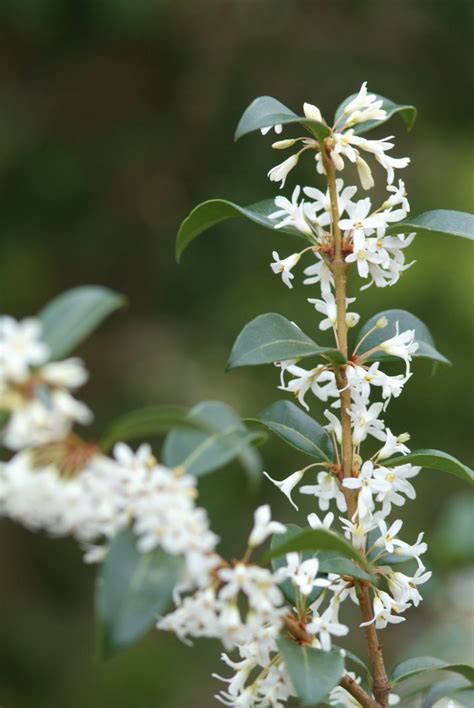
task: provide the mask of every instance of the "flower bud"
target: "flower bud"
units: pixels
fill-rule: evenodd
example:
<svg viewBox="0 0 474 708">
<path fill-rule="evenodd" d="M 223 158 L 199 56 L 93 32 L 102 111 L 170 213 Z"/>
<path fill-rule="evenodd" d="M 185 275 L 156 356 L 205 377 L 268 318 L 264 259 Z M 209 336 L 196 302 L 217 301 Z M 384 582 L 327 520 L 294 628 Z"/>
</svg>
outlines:
<svg viewBox="0 0 474 708">
<path fill-rule="evenodd" d="M 403 433 L 397 436 L 397 442 L 402 443 L 404 443 L 410 440 L 411 437 L 409 433 L 405 432 L 407 433 Z"/>
<path fill-rule="evenodd" d="M 386 327 L 388 324 L 388 320 L 386 317 L 382 317 L 378 319 L 376 323 L 376 327 L 381 329 Z"/>
<path fill-rule="evenodd" d="M 304 103 L 303 107 L 304 113 L 306 118 L 320 122 L 324 122 L 320 111 L 315 105 L 308 103 Z"/>
<path fill-rule="evenodd" d="M 346 323 L 347 327 L 351 328 L 357 325 L 360 319 L 360 315 L 357 313 L 348 313 L 346 316 Z"/>
<path fill-rule="evenodd" d="M 297 141 L 296 139 L 285 139 L 287 140 L 283 140 L 277 141 L 272 144 L 272 148 L 277 149 L 283 150 L 293 146 Z"/>
</svg>

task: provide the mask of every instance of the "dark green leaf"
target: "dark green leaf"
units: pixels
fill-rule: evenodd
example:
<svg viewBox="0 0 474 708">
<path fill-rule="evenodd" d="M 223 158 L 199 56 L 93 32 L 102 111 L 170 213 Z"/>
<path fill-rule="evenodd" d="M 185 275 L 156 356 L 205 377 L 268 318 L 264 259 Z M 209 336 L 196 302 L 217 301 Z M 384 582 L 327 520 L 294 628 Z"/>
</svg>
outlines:
<svg viewBox="0 0 474 708">
<path fill-rule="evenodd" d="M 256 419 L 263 424 L 291 446 L 318 460 L 331 462 L 334 458 L 334 450 L 332 442 L 326 430 L 296 405 L 289 401 L 277 401 L 266 408 L 257 415 Z"/>
<path fill-rule="evenodd" d="M 188 473 L 197 476 L 207 474 L 225 465 L 234 459 L 240 458 L 242 454 L 254 445 L 262 441 L 262 435 L 249 432 L 240 419 L 230 406 L 216 401 L 207 401 L 197 405 L 189 412 L 188 417 L 192 420 L 207 424 L 211 432 L 203 432 L 196 430 L 173 430 L 167 437 L 162 452 L 164 464 L 170 467 L 184 465 Z M 249 461 L 248 456 L 243 458 L 246 465 Z"/>
<path fill-rule="evenodd" d="M 474 484 L 474 475 L 473 471 L 449 454 L 441 451 L 429 449 L 418 449 L 406 455 L 392 458 L 383 461 L 382 464 L 388 467 L 398 466 L 407 463 L 433 469 L 439 470 L 456 476 L 471 484 Z"/>
<path fill-rule="evenodd" d="M 433 657 L 417 657 L 406 660 L 395 666 L 391 673 L 390 680 L 393 683 L 399 683 L 409 678 L 427 671 L 433 671 L 444 670 L 454 672 L 460 674 L 470 681 L 474 681 L 474 668 L 467 665 L 459 664 L 451 664 L 443 660 Z"/>
<path fill-rule="evenodd" d="M 410 216 L 401 222 L 394 224 L 389 227 L 388 232 L 393 233 L 397 233 L 407 229 L 411 229 L 416 231 L 420 235 L 436 233 L 458 236 L 472 240 L 474 239 L 474 215 L 459 211 L 439 209 L 425 212 L 416 216 Z"/>
<path fill-rule="evenodd" d="M 101 447 L 106 453 L 118 441 L 127 441 L 155 436 L 174 428 L 208 429 L 205 422 L 188 417 L 189 411 L 185 407 L 171 406 L 151 406 L 133 411 L 118 418 L 109 425 L 101 441 Z"/>
<path fill-rule="evenodd" d="M 310 647 L 300 646 L 283 638 L 278 641 L 278 647 L 282 654 L 286 668 L 298 697 L 304 706 L 315 706 L 327 698 L 329 693 L 339 682 L 344 672 L 344 661 L 340 651 L 336 650 L 326 651 Z"/>
<path fill-rule="evenodd" d="M 415 339 L 418 344 L 418 348 L 413 357 L 427 358 L 444 363 L 449 364 L 449 360 L 436 350 L 434 341 L 427 327 L 419 318 L 404 310 L 394 309 L 380 312 L 375 315 L 366 322 L 357 335 L 357 343 L 364 337 L 369 330 L 373 329 L 380 318 L 384 317 L 389 321 L 385 328 L 378 328 L 368 335 L 357 352 L 358 356 L 374 348 L 397 334 L 396 326 L 398 322 L 399 333 L 408 330 L 415 330 Z M 365 361 L 382 360 L 397 360 L 397 357 L 378 351 L 368 357 Z"/>
<path fill-rule="evenodd" d="M 307 128 L 317 139 L 322 140 L 330 134 L 330 129 L 325 124 L 296 114 L 279 101 L 269 96 L 262 96 L 257 98 L 247 107 L 242 116 L 237 127 L 235 135 L 235 140 L 249 133 L 263 128 L 280 124 L 284 125 L 298 123 Z"/>
<path fill-rule="evenodd" d="M 300 329 L 297 325 L 277 313 L 265 313 L 247 323 L 236 339 L 232 349 L 227 367 L 229 369 L 245 366 L 265 364 L 317 355 L 323 356 L 338 364 L 344 363 L 345 360 L 341 352 L 336 349 L 324 347 L 317 344 Z"/>
<path fill-rule="evenodd" d="M 454 676 L 438 682 L 433 686 L 430 689 L 423 697 L 420 708 L 430 708 L 442 698 L 452 695 L 457 689 L 469 686 L 469 682 L 464 678 L 460 676 Z"/>
<path fill-rule="evenodd" d="M 0 427 L 4 425 L 7 421 L 10 415 L 10 411 L 6 410 L 0 409 Z"/>
<path fill-rule="evenodd" d="M 93 331 L 97 328 L 106 317 L 117 309 L 125 305 L 126 301 L 124 297 L 107 288 L 99 286 L 83 286 L 69 290 L 50 301 L 38 314 L 43 327 L 43 338 L 50 350 L 50 359 L 55 360 L 67 355 Z"/>
<path fill-rule="evenodd" d="M 261 560 L 264 564 L 273 558 L 292 552 L 313 551 L 313 552 L 329 550 L 338 552 L 341 555 L 353 560 L 370 571 L 371 567 L 359 552 L 343 537 L 331 531 L 324 529 L 305 529 L 290 539 L 281 543 L 276 543 L 274 547 Z"/>
<path fill-rule="evenodd" d="M 127 529 L 118 533 L 110 543 L 107 556 L 99 572 L 96 589 L 96 612 L 100 627 L 101 643 L 104 654 L 108 655 L 138 639 L 152 626 L 158 615 L 166 610 L 171 602 L 173 588 L 182 576 L 183 562 L 179 556 L 170 556 L 160 549 L 147 553 L 138 553 L 136 546 L 136 538 L 131 530 Z"/>
<path fill-rule="evenodd" d="M 195 207 L 181 224 L 178 233 L 176 243 L 176 256 L 178 263 L 183 252 L 190 242 L 200 234 L 218 223 L 234 218 L 245 218 L 268 229 L 274 230 L 277 221 L 270 219 L 268 215 L 278 210 L 273 199 L 268 199 L 246 207 L 242 207 L 232 202 L 222 199 L 213 199 L 202 203 Z M 293 227 L 278 228 L 279 232 L 308 240 L 303 234 Z"/>
<path fill-rule="evenodd" d="M 387 112 L 387 117 L 383 120 L 373 120 L 364 122 L 353 126 L 354 134 L 363 134 L 381 125 L 389 120 L 394 115 L 398 113 L 406 124 L 408 130 L 410 131 L 416 119 L 417 111 L 413 105 L 397 104 L 381 95 L 375 94 L 377 99 L 382 99 L 383 103 L 382 108 Z M 338 120 L 347 105 L 355 98 L 357 94 L 353 94 L 342 102 L 338 108 L 335 115 L 335 122 Z"/>
</svg>

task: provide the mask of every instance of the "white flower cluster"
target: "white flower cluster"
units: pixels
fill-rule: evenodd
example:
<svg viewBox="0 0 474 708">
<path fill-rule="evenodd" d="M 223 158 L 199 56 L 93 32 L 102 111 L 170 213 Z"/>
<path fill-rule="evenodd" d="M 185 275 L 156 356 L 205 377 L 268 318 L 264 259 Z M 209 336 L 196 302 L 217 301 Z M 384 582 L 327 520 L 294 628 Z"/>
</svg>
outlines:
<svg viewBox="0 0 474 708">
<path fill-rule="evenodd" d="M 321 577 L 318 558 L 301 559 L 298 553 L 289 553 L 283 565 L 274 572 L 250 563 L 248 559 L 250 552 L 272 534 L 286 532 L 284 525 L 271 520 L 270 506 L 266 505 L 256 509 L 253 529 L 250 535 L 247 553 L 243 560 L 229 566 L 223 559 L 213 570 L 213 581 L 210 585 L 184 597 L 178 596 L 177 609 L 158 621 L 158 628 L 173 632 L 184 641 L 196 637 L 219 638 L 227 651 L 236 650 L 240 659 L 234 660 L 225 653 L 221 659 L 236 673 L 230 678 L 216 677 L 229 685 L 216 696 L 226 706 L 262 706 L 281 707 L 288 698 L 296 695 L 278 649 L 277 640 L 285 626 L 298 621 L 312 639 L 311 646 L 328 651 L 332 646 L 332 636 L 340 637 L 348 634 L 348 627 L 340 623 L 338 617 L 341 590 L 346 586 L 341 576 L 333 574 Z M 286 606 L 280 585 L 285 581 L 290 583 L 293 590 L 295 607 Z M 308 521 L 315 527 L 325 524 L 326 528 L 330 526 L 333 517 L 329 514 L 322 522 L 313 513 Z M 328 605 L 322 610 L 323 603 Z"/>
<path fill-rule="evenodd" d="M 92 413 L 86 405 L 73 397 L 70 392 L 87 382 L 88 375 L 82 361 L 76 357 L 57 362 L 48 362 L 49 352 L 47 345 L 41 339 L 41 324 L 37 319 L 29 318 L 20 322 L 8 316 L 1 316 L 0 321 L 0 409 L 8 414 L 8 421 L 1 434 L 0 443 L 13 451 L 61 440 L 70 432 L 74 423 L 87 424 L 92 421 Z"/>
<path fill-rule="evenodd" d="M 406 195 L 404 182 L 400 179 L 397 187 L 388 185 L 389 196 L 377 209 L 373 209 L 370 197 L 353 200 L 357 187 L 344 187 L 343 179 L 337 179 L 336 184 L 340 219 L 338 225 L 342 233 L 342 244 L 344 259 L 347 264 L 355 263 L 360 277 L 370 280 L 360 289 L 365 289 L 374 284 L 378 287 L 392 286 L 399 280 L 400 274 L 414 263 L 406 263 L 404 251 L 413 241 L 415 233 L 393 235 L 386 230 L 406 217 L 410 208 Z M 314 188 L 296 186 L 290 200 L 282 196 L 277 196 L 274 204 L 279 208 L 268 216 L 277 222 L 274 228 L 294 227 L 308 238 L 313 245 L 283 259 L 274 250 L 271 266 L 274 273 L 281 274 L 284 283 L 291 288 L 294 275 L 292 271 L 304 253 L 311 252 L 316 256 L 316 262 L 306 268 L 304 284 L 311 285 L 319 282 L 326 309 L 334 309 L 334 298 L 331 291 L 333 280 L 329 265 L 332 252 L 330 237 L 327 230 L 331 220 L 329 194 Z M 300 199 L 301 190 L 308 199 Z M 354 326 L 358 321 L 351 321 L 349 326 Z"/>
<path fill-rule="evenodd" d="M 212 555 L 218 539 L 210 530 L 205 510 L 194 505 L 197 494 L 195 478 L 175 470 L 169 470 L 156 462 L 148 445 L 141 445 L 136 453 L 123 443 L 115 445 L 113 460 L 97 451 L 73 477 L 61 477 L 55 464 L 36 468 L 34 452 L 21 451 L 0 468 L 0 515 L 9 517 L 33 530 L 44 530 L 54 536 L 71 535 L 86 547 L 85 561 L 102 561 L 107 549 L 102 543 L 130 524 L 134 527 L 139 552 L 147 552 L 159 546 L 172 555 L 183 555 L 187 561 L 184 582 L 196 583 L 196 577 L 200 583 L 205 576 L 204 570 L 214 563 Z"/>
<path fill-rule="evenodd" d="M 303 368 L 296 360 L 278 362 L 281 372 L 280 389 L 291 392 L 303 407 L 310 410 L 305 398 L 309 391 L 320 400 L 331 404 L 324 414 L 328 422 L 326 428 L 332 438 L 337 458 L 336 467 L 318 463 L 293 473 L 281 481 L 270 478 L 297 508 L 292 496 L 308 470 L 318 466 L 327 467 L 317 473 L 314 484 L 305 484 L 298 489 L 303 494 L 315 496 L 322 511 L 327 511 L 333 501 L 342 514 L 347 513 L 347 495 L 355 494 L 358 506 L 352 518 L 341 517 L 342 531 L 355 547 L 371 561 L 379 564 L 379 574 L 386 579 L 386 590 L 374 588 L 373 609 L 372 623 L 379 629 L 404 620 L 402 613 L 422 600 L 418 587 L 430 578 L 419 557 L 428 549 L 421 533 L 412 546 L 398 537 L 403 521 L 395 520 L 389 527 L 386 520 L 393 507 L 403 506 L 406 498 L 415 499 L 416 493 L 410 481 L 422 468 L 408 464 L 389 465 L 389 457 L 407 455 L 409 434 L 394 435 L 382 417 L 392 397 L 398 397 L 411 376 L 410 363 L 418 348 L 414 330 L 399 331 L 397 322 L 396 333 L 368 351 L 363 351 L 363 341 L 372 333 L 387 326 L 387 319 L 382 317 L 360 341 L 345 367 L 345 385 L 342 389 L 333 366 L 327 362 L 310 369 Z M 413 241 L 414 234 L 386 235 L 390 226 L 406 217 L 409 207 L 403 182 L 393 187 L 394 168 L 407 166 L 409 159 L 395 160 L 384 153 L 393 146 L 388 140 L 370 141 L 354 134 L 353 127 L 361 122 L 383 120 L 386 116 L 381 102 L 368 93 L 364 84 L 356 98 L 349 102 L 339 117 L 329 139 L 329 155 L 337 171 L 344 168 L 344 157 L 357 165 L 362 185 L 366 189 L 374 186 L 370 169 L 360 154 L 361 150 L 372 153 L 387 171 L 389 197 L 374 211 L 369 198 L 353 201 L 357 188 L 336 180 L 338 227 L 341 233 L 342 256 L 346 264 L 355 263 L 360 277 L 380 287 L 394 284 L 406 267 L 403 250 Z M 331 267 L 334 256 L 334 239 L 331 233 L 335 206 L 330 194 L 310 187 L 303 188 L 304 199 L 300 199 L 301 187 L 295 187 L 291 201 L 281 196 L 274 199 L 278 210 L 269 216 L 278 221 L 275 228 L 293 227 L 309 238 L 313 245 L 283 260 L 274 252 L 273 272 L 280 273 L 287 287 L 292 287 L 293 269 L 305 252 L 313 251 L 318 262 L 305 270 L 305 285 L 320 284 L 321 297 L 308 300 L 322 316 L 319 326 L 321 330 L 332 329 L 339 346 L 335 283 Z M 351 393 L 347 411 L 351 425 L 353 476 L 344 478 L 341 472 L 343 433 L 340 416 L 341 394 L 346 389 Z M 378 354 L 401 358 L 405 365 L 405 372 L 393 375 L 382 371 L 379 361 L 368 363 Z M 331 588 L 340 588 L 335 596 L 338 603 L 349 597 L 358 604 L 357 594 L 343 580 L 333 581 Z M 392 570 L 391 564 L 402 558 L 415 560 L 419 567 L 412 576 Z M 360 447 L 370 437 L 382 444 L 372 457 L 364 461 L 361 457 Z M 321 122 L 322 118 L 317 108 L 305 105 L 305 115 Z M 352 327 L 360 321 L 357 313 L 346 311 L 346 327 Z M 319 151 L 317 157 L 318 172 L 324 173 L 324 162 Z M 322 626 L 324 616 L 311 622 L 309 627 Z M 326 649 L 329 641 L 320 634 L 321 645 Z M 354 302 L 354 298 L 346 298 L 346 308 Z M 278 148 L 290 146 L 281 142 L 273 146 Z M 374 392 L 379 392 L 380 400 L 373 401 Z M 275 167 L 269 177 L 274 180 L 277 171 Z M 302 150 L 315 146 L 309 142 Z M 286 178 L 280 169 L 279 178 Z M 316 518 L 312 524 L 323 523 Z"/>
</svg>

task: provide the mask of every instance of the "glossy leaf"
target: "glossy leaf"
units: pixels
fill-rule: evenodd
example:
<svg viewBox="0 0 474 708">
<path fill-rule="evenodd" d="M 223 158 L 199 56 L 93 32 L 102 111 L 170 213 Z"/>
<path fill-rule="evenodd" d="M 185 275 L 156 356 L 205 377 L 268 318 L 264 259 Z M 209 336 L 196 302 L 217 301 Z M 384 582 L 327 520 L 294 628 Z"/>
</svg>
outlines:
<svg viewBox="0 0 474 708">
<path fill-rule="evenodd" d="M 229 369 L 245 366 L 266 364 L 291 359 L 296 359 L 316 355 L 320 355 L 334 362 L 341 363 L 345 361 L 343 354 L 336 349 L 319 346 L 294 323 L 275 313 L 265 313 L 247 323 L 236 339 L 232 349 L 227 367 Z"/>
<path fill-rule="evenodd" d="M 449 360 L 436 349 L 434 341 L 427 327 L 419 318 L 404 310 L 393 309 L 380 312 L 375 315 L 366 322 L 357 335 L 357 343 L 374 327 L 380 318 L 384 317 L 389 321 L 385 328 L 378 328 L 366 337 L 357 352 L 358 356 L 374 348 L 383 342 L 397 335 L 397 322 L 399 334 L 406 330 L 415 330 L 415 339 L 419 346 L 413 357 L 428 358 L 449 365 Z M 382 351 L 378 351 L 368 357 L 365 361 L 384 360 L 401 360 L 396 357 L 387 354 Z"/>
<path fill-rule="evenodd" d="M 177 235 L 176 246 L 176 257 L 179 263 L 182 254 L 186 247 L 199 235 L 216 224 L 235 218 L 246 218 L 251 221 L 270 230 L 274 230 L 277 221 L 270 219 L 269 215 L 278 210 L 273 199 L 269 199 L 244 207 L 223 199 L 213 199 L 204 202 L 195 207 L 181 224 Z M 291 226 L 278 229 L 278 232 L 283 233 L 303 239 L 308 240 L 303 234 Z"/>
<path fill-rule="evenodd" d="M 256 419 L 290 445 L 317 460 L 331 462 L 334 458 L 334 448 L 330 437 L 325 428 L 318 423 L 293 402 L 281 400 L 271 404 L 257 415 Z"/>
<path fill-rule="evenodd" d="M 207 401 L 197 405 L 189 412 L 188 417 L 192 420 L 206 423 L 212 432 L 204 432 L 197 430 L 174 430 L 167 436 L 162 452 L 164 464 L 170 467 L 184 465 L 187 473 L 197 476 L 207 474 L 242 456 L 247 450 L 264 439 L 261 434 L 249 432 L 232 408 L 224 403 L 213 401 Z M 248 463 L 248 457 L 243 461 Z"/>
<path fill-rule="evenodd" d="M 314 706 L 325 700 L 329 693 L 339 682 L 344 672 L 344 661 L 340 650 L 323 651 L 323 650 L 300 645 L 282 638 L 278 642 L 278 647 L 283 657 L 285 665 L 294 688 L 302 705 L 309 706 Z"/>
<path fill-rule="evenodd" d="M 391 467 L 402 465 L 407 463 L 433 469 L 439 470 L 456 476 L 471 484 L 474 484 L 474 473 L 465 465 L 449 454 L 441 451 L 429 449 L 418 449 L 404 456 L 399 456 L 382 461 L 383 466 Z"/>
<path fill-rule="evenodd" d="M 52 300 L 37 314 L 43 326 L 43 338 L 50 350 L 50 359 L 55 360 L 66 356 L 81 342 L 98 327 L 105 318 L 114 311 L 126 304 L 126 298 L 107 288 L 99 286 L 82 286 L 65 292 Z"/>
<path fill-rule="evenodd" d="M 353 560 L 358 563 L 364 568 L 370 570 L 370 566 L 360 553 L 342 536 L 326 529 L 305 529 L 291 538 L 280 543 L 276 543 L 274 548 L 262 558 L 262 562 L 268 562 L 272 558 L 280 556 L 290 552 L 296 552 L 311 551 L 315 552 L 322 551 L 336 551 L 342 556 Z"/>
<path fill-rule="evenodd" d="M 136 538 L 129 528 L 118 533 L 110 543 L 107 556 L 100 569 L 96 587 L 96 612 L 99 624 L 102 650 L 106 656 L 136 640 L 152 627 L 158 615 L 166 611 L 171 603 L 173 588 L 180 579 L 183 571 L 183 562 L 180 557 L 168 555 L 161 548 L 148 553 L 138 553 L 136 545 Z"/>
<path fill-rule="evenodd" d="M 354 134 L 362 134 L 385 123 L 394 115 L 399 114 L 403 120 L 408 130 L 411 130 L 416 119 L 417 111 L 414 106 L 405 104 L 397 104 L 389 99 L 375 93 L 377 99 L 383 99 L 382 108 L 386 111 L 387 117 L 383 120 L 373 120 L 364 122 L 353 126 Z M 357 94 L 352 94 L 340 104 L 336 111 L 335 118 L 336 123 L 347 105 L 355 98 Z M 340 124 L 343 125 L 343 120 Z"/>
<path fill-rule="evenodd" d="M 467 239 L 474 240 L 474 215 L 469 213 L 452 210 L 441 209 L 424 212 L 416 216 L 409 216 L 401 222 L 391 225 L 388 230 L 389 233 L 398 233 L 406 229 L 414 230 L 419 235 L 428 235 L 436 233 L 462 237 Z"/>
<path fill-rule="evenodd" d="M 443 670 L 449 671 L 460 674 L 470 681 L 474 682 L 474 667 L 462 664 L 451 664 L 443 660 L 434 657 L 426 656 L 408 659 L 395 666 L 391 673 L 390 680 L 394 684 L 399 683 L 407 679 L 425 672 Z"/>
<path fill-rule="evenodd" d="M 173 406 L 151 406 L 144 408 L 138 409 L 122 416 L 111 422 L 106 431 L 101 441 L 101 447 L 106 453 L 118 441 L 128 441 L 155 436 L 168 431 L 173 428 L 183 428 L 203 430 L 207 429 L 206 423 L 193 418 L 188 418 L 189 410 L 183 407 Z"/>
<path fill-rule="evenodd" d="M 298 123 L 302 125 L 312 133 L 317 139 L 322 140 L 330 134 L 330 129 L 325 124 L 296 114 L 279 101 L 269 96 L 262 96 L 255 99 L 247 108 L 244 112 L 238 124 L 235 134 L 235 140 L 249 133 L 260 129 L 278 124 L 284 125 Z M 282 138 L 276 137 L 277 140 Z"/>
<path fill-rule="evenodd" d="M 423 697 L 420 708 L 430 708 L 442 698 L 452 696 L 454 692 L 461 688 L 470 687 L 469 681 L 461 676 L 453 676 L 438 682 L 432 686 L 428 692 Z"/>
</svg>

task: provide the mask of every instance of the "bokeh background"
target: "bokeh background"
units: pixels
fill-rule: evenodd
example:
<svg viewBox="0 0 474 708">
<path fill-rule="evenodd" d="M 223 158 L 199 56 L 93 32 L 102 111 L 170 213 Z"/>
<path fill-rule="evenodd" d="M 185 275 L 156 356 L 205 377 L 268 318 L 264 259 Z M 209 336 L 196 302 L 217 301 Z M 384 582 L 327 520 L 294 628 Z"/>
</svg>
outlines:
<svg viewBox="0 0 474 708">
<path fill-rule="evenodd" d="M 368 79 L 370 89 L 419 107 L 419 119 L 409 135 L 397 117 L 384 132 L 397 135 L 397 155 L 412 155 L 412 164 L 404 173 L 414 212 L 441 207 L 472 211 L 474 188 L 472 122 L 474 6 L 470 0 L 329 1 L 263 0 L 1 0 L 0 11 L 0 310 L 19 316 L 35 313 L 48 299 L 67 288 L 86 283 L 103 283 L 129 296 L 130 308 L 114 316 L 80 351 L 93 375 L 83 395 L 96 411 L 95 435 L 113 415 L 150 403 L 194 404 L 207 398 L 227 401 L 244 416 L 252 415 L 276 398 L 277 372 L 269 368 L 223 372 L 228 352 L 243 324 L 261 312 L 279 311 L 316 335 L 315 313 L 304 299 L 313 293 L 301 285 L 289 292 L 268 268 L 272 248 L 286 255 L 293 248 L 283 237 L 242 222 L 219 226 L 189 248 L 180 267 L 174 261 L 174 239 L 179 222 L 199 200 L 225 196 L 245 205 L 276 193 L 265 174 L 276 161 L 268 137 L 250 136 L 235 145 L 232 134 L 243 109 L 258 95 L 272 94 L 297 111 L 306 99 L 330 115 L 340 101 Z M 0 531 L 0 701 L 5 708 L 205 708 L 218 685 L 209 674 L 221 670 L 218 644 L 200 641 L 193 650 L 154 631 L 136 646 L 105 662 L 96 657 L 93 612 L 94 568 L 84 566 L 75 544 L 33 535 L 2 520 Z M 392 403 L 389 419 L 393 431 L 410 430 L 415 447 L 436 446 L 472 463 L 472 387 L 473 261 L 468 241 L 437 236 L 419 239 L 410 250 L 417 263 L 396 288 L 362 293 L 356 307 L 365 317 L 393 305 L 411 310 L 429 325 L 439 348 L 455 364 L 432 373 L 429 363 L 420 362 L 403 398 Z M 421 651 L 454 660 L 473 659 L 473 543 L 472 497 L 458 480 L 426 470 L 418 480 L 419 502 L 402 508 L 408 539 L 425 528 L 434 579 L 425 590 L 426 602 L 385 640 L 388 663 Z M 296 515 L 268 482 L 252 497 L 240 470 L 231 468 L 205 479 L 200 489 L 226 553 L 239 553 L 256 504 L 269 500 L 282 521 L 297 521 Z M 280 478 L 297 468 L 301 459 L 277 441 L 262 448 L 266 469 Z M 309 159 L 297 168 L 287 184 L 318 182 Z"/>
</svg>

